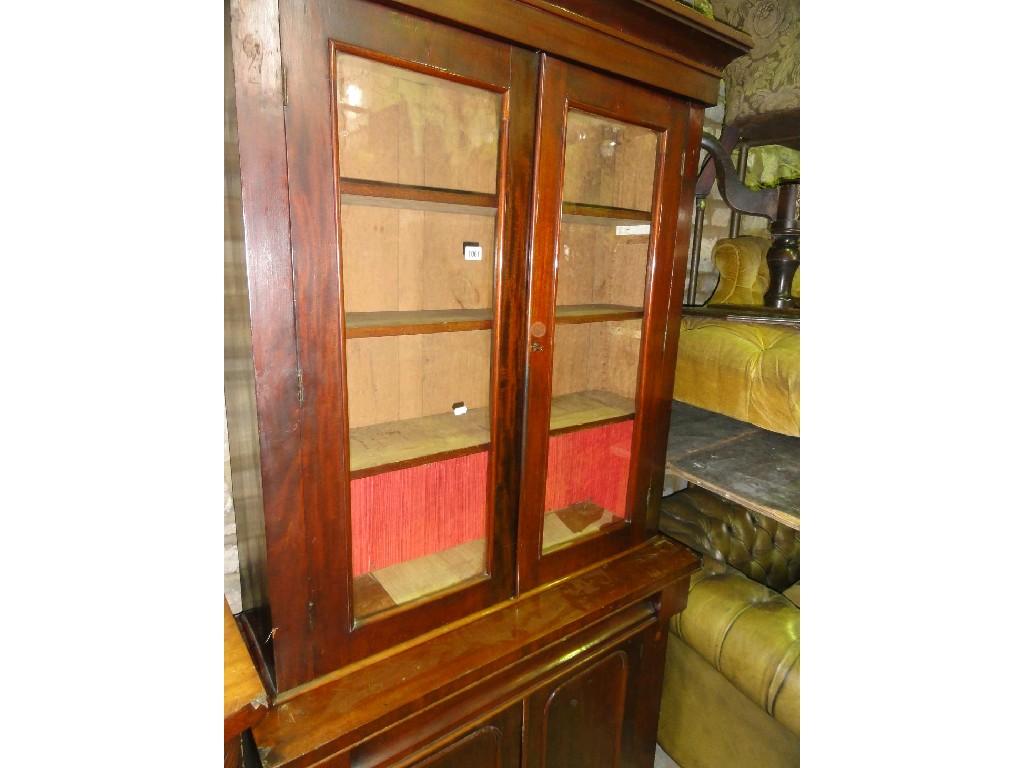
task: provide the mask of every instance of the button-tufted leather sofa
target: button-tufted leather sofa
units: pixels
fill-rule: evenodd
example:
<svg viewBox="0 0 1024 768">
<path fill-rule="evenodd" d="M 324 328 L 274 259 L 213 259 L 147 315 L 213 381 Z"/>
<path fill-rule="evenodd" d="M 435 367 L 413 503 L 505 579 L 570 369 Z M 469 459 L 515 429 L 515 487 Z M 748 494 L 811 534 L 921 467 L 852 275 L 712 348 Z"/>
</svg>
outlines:
<svg viewBox="0 0 1024 768">
<path fill-rule="evenodd" d="M 662 747 L 682 768 L 772 768 L 799 765 L 799 533 L 694 486 L 662 501 L 661 529 L 704 555 L 704 567 L 693 578 L 686 610 L 671 619 L 658 739 Z"/>
<path fill-rule="evenodd" d="M 675 399 L 788 435 L 798 436 L 800 411 L 799 329 L 706 318 L 684 317 L 681 328 L 673 395 Z M 763 238 L 746 236 L 717 241 L 712 256 L 719 270 L 721 280 L 708 304 L 761 306 L 768 279 L 766 256 L 770 242 Z M 799 297 L 799 270 L 793 283 L 793 295 Z"/>
</svg>

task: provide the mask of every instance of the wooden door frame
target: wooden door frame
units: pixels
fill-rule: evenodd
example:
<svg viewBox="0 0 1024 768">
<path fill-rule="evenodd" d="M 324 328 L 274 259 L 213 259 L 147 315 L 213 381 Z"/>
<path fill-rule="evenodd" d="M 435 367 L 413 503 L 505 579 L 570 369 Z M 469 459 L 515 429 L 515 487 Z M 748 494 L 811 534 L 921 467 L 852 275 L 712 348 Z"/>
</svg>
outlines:
<svg viewBox="0 0 1024 768">
<path fill-rule="evenodd" d="M 279 623 L 274 601 L 275 655 L 278 688 L 285 690 L 512 596 L 514 592 L 514 546 L 520 465 L 521 349 L 526 312 L 515 295 L 524 289 L 537 75 L 536 55 L 488 38 L 364 0 L 281 0 L 281 55 L 288 83 L 285 115 L 291 256 L 284 274 L 293 274 L 298 379 L 301 387 L 298 433 L 302 503 L 268 506 L 268 540 L 271 525 L 295 531 L 274 555 L 294 569 L 283 604 L 289 609 L 287 627 Z M 353 616 L 346 375 L 339 179 L 333 56 L 339 51 L 373 50 L 372 58 L 459 82 L 468 82 L 504 94 L 500 166 L 506 182 L 498 184 L 492 349 L 490 386 L 492 439 L 488 468 L 491 545 L 487 578 L 357 622 Z"/>
<path fill-rule="evenodd" d="M 677 247 L 683 157 L 700 144 L 686 129 L 695 107 L 691 103 L 542 54 L 541 103 L 539 113 L 534 199 L 535 218 L 531 232 L 530 329 L 544 330 L 530 338 L 538 343 L 527 352 L 527 400 L 524 466 L 536 468 L 525 475 L 520 498 L 520 522 L 517 560 L 519 591 L 526 591 L 643 542 L 657 531 L 657 498 L 652 498 L 663 480 L 663 461 L 667 432 L 656 422 L 667 414 L 671 392 L 665 390 L 666 345 L 671 325 L 678 325 L 681 309 L 669 303 L 676 274 L 685 274 L 686 249 Z M 570 108 L 659 131 L 659 149 L 655 172 L 641 342 L 627 499 L 628 525 L 546 554 L 541 554 L 555 337 L 556 263 L 561 214 L 567 113 Z M 687 218 L 684 241 L 690 231 Z"/>
</svg>

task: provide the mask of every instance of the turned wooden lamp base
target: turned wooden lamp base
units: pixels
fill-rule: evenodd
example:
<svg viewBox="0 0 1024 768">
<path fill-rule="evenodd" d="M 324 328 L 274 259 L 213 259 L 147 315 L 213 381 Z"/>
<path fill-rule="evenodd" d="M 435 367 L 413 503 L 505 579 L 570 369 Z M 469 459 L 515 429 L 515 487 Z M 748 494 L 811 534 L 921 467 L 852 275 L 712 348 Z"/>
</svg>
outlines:
<svg viewBox="0 0 1024 768">
<path fill-rule="evenodd" d="M 769 218 L 773 241 L 766 257 L 770 275 L 763 305 L 777 309 L 797 309 L 800 301 L 792 296 L 792 282 L 799 264 L 799 179 L 783 181 L 777 188 L 753 191 L 744 185 L 730 161 L 728 153 L 715 137 L 704 133 L 700 144 L 713 158 L 719 191 L 724 201 L 734 210 L 744 214 Z"/>
</svg>

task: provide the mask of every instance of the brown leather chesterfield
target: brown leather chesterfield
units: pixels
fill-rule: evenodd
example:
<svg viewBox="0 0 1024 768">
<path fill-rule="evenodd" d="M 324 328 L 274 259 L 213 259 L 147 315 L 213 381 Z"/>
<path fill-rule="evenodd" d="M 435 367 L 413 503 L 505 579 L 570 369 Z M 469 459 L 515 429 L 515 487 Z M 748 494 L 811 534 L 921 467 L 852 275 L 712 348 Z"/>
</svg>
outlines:
<svg viewBox="0 0 1024 768">
<path fill-rule="evenodd" d="M 770 768 L 799 765 L 799 534 L 757 514 L 693 486 L 662 501 L 661 529 L 704 555 L 704 567 L 692 578 L 687 610 L 671 619 L 658 739 L 663 748 L 682 768 Z"/>
</svg>

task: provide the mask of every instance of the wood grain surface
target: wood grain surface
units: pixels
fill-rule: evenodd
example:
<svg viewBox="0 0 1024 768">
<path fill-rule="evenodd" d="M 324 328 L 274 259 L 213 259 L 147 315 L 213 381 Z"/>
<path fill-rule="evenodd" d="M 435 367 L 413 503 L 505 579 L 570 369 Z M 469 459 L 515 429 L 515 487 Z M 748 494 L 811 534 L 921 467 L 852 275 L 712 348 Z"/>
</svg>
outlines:
<svg viewBox="0 0 1024 768">
<path fill-rule="evenodd" d="M 638 619 L 651 616 L 654 608 L 639 602 L 682 580 L 697 567 L 696 558 L 682 546 L 659 537 L 620 556 L 598 563 L 577 575 L 522 596 L 514 603 L 502 604 L 392 650 L 363 664 L 353 665 L 281 695 L 270 713 L 254 731 L 258 746 L 265 747 L 264 768 L 310 765 L 420 713 L 436 719 L 441 713 L 425 710 L 454 692 L 481 685 L 481 695 L 493 699 L 509 686 L 529 684 L 515 680 L 525 672 L 516 665 L 531 654 L 561 640 L 575 644 L 570 635 L 619 610 L 632 606 Z M 543 666 L 531 673 L 544 675 Z M 506 695 L 518 695 L 513 687 Z"/>
<path fill-rule="evenodd" d="M 225 599 L 224 604 L 224 717 L 225 741 L 237 736 L 260 721 L 267 714 L 268 698 L 254 666 L 250 654 L 228 605 Z"/>
</svg>

